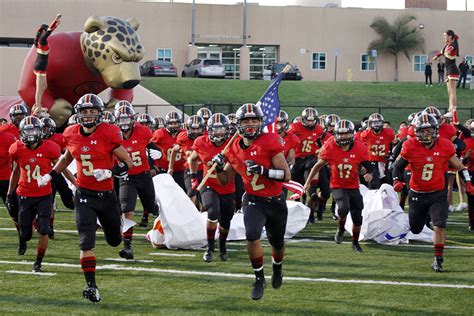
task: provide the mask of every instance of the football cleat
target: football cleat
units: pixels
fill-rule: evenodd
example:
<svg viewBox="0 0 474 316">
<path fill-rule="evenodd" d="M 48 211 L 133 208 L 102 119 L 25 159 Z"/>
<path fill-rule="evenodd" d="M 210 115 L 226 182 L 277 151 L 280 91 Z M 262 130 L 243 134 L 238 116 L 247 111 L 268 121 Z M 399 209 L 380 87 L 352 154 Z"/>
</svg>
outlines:
<svg viewBox="0 0 474 316">
<path fill-rule="evenodd" d="M 435 256 L 434 260 L 431 267 L 435 272 L 439 272 L 439 273 L 443 272 L 443 268 L 442 266 L 444 259 L 443 261 L 443 257 L 439 256 Z"/>
<path fill-rule="evenodd" d="M 219 257 L 221 260 L 221 261 L 225 261 L 224 262 L 228 260 L 228 256 L 226 251 L 222 251 L 224 252 L 220 252 Z"/>
<path fill-rule="evenodd" d="M 317 221 L 323 221 L 323 213 L 319 211 L 317 212 L 316 213 L 317 217 Z"/>
<path fill-rule="evenodd" d="M 140 223 L 139 224 L 140 227 L 147 227 L 148 223 L 148 218 L 144 216 L 143 216 Z"/>
<path fill-rule="evenodd" d="M 27 244 L 26 242 L 22 242 L 20 241 L 18 249 L 18 255 L 24 255 L 27 249 Z"/>
<path fill-rule="evenodd" d="M 213 258 L 213 251 L 208 249 L 207 249 L 203 255 L 203 260 L 206 262 L 212 262 Z"/>
<path fill-rule="evenodd" d="M 119 252 L 119 256 L 125 259 L 129 260 L 134 259 L 134 257 L 133 252 L 131 248 L 124 248 Z"/>
<path fill-rule="evenodd" d="M 358 242 L 357 243 L 353 243 L 352 245 L 352 249 L 356 252 L 355 253 L 359 254 L 363 252 L 363 250 Z"/>
<path fill-rule="evenodd" d="M 280 265 L 280 268 L 277 268 L 273 267 L 272 276 L 271 278 L 272 286 L 275 290 L 276 289 L 280 288 L 282 284 L 282 276 L 283 278 L 282 269 Z"/>
<path fill-rule="evenodd" d="M 335 241 L 337 244 L 341 244 L 343 242 L 343 238 L 345 230 L 340 228 L 338 228 L 338 229 L 335 236 Z"/>
<path fill-rule="evenodd" d="M 37 260 L 36 260 L 33 265 L 32 272 L 42 272 L 41 267 L 41 261 Z"/>
<path fill-rule="evenodd" d="M 89 300 L 94 303 L 98 303 L 101 299 L 98 288 L 96 287 L 88 287 L 83 290 L 83 294 L 84 298 Z"/>
<path fill-rule="evenodd" d="M 251 298 L 254 300 L 258 300 L 262 298 L 264 293 L 265 286 L 266 286 L 264 278 L 257 278 L 253 286 L 251 293 Z"/>
<path fill-rule="evenodd" d="M 49 226 L 48 233 L 48 238 L 51 239 L 55 239 L 55 234 L 53 226 Z"/>
</svg>

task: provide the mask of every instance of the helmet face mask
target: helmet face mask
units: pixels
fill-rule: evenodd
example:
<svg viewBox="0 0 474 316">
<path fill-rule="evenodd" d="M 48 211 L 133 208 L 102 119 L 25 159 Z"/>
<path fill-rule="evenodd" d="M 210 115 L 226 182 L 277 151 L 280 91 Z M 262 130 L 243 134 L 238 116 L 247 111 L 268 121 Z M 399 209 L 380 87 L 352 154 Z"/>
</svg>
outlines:
<svg viewBox="0 0 474 316">
<path fill-rule="evenodd" d="M 337 145 L 342 147 L 346 146 L 350 146 L 354 141 L 354 135 L 355 129 L 354 125 L 351 121 L 345 120 L 339 120 L 341 121 L 337 122 L 334 128 L 334 135 L 335 141 Z"/>
<path fill-rule="evenodd" d="M 275 125 L 277 132 L 281 134 L 282 133 L 286 132 L 289 128 L 289 124 L 288 120 L 289 120 L 288 114 L 284 111 L 280 110 L 278 116 L 277 116 Z"/>
<path fill-rule="evenodd" d="M 174 111 L 172 111 L 167 114 L 165 118 L 165 127 L 169 133 L 174 134 L 178 133 L 180 131 L 181 125 L 181 117 L 179 113 Z"/>
<path fill-rule="evenodd" d="M 245 138 L 250 139 L 254 139 L 263 132 L 264 124 L 264 116 L 259 106 L 251 103 L 248 103 L 241 106 L 236 113 L 237 117 L 237 129 L 240 135 Z"/>
<path fill-rule="evenodd" d="M 194 115 L 190 117 L 189 118 L 187 122 L 188 137 L 191 139 L 196 139 L 196 138 L 204 133 L 204 119 L 198 115 Z"/>
<path fill-rule="evenodd" d="M 435 142 L 438 137 L 438 132 L 439 126 L 438 122 L 434 116 L 426 113 L 422 113 L 417 119 L 415 125 L 415 133 L 417 140 L 421 143 L 426 146 L 430 146 Z"/>
<path fill-rule="evenodd" d="M 94 94 L 86 94 L 80 98 L 74 107 L 76 114 L 77 122 L 82 126 L 87 128 L 91 128 L 101 123 L 104 110 L 104 104 L 102 100 L 98 96 Z"/>
<path fill-rule="evenodd" d="M 32 145 L 38 143 L 42 140 L 43 136 L 43 126 L 41 122 L 37 117 L 31 116 L 26 116 L 20 123 L 19 130 L 20 128 L 20 138 L 22 142 L 26 145 Z"/>
<path fill-rule="evenodd" d="M 382 115 L 378 113 L 375 113 L 370 115 L 368 120 L 368 124 L 371 130 L 372 130 L 376 133 L 379 133 L 383 128 L 383 123 L 384 119 Z"/>
<path fill-rule="evenodd" d="M 230 132 L 230 122 L 228 118 L 224 114 L 220 113 L 215 113 L 217 114 L 212 115 L 208 122 L 207 128 L 208 130 L 208 137 L 211 142 L 215 144 L 219 145 L 228 139 Z"/>
</svg>

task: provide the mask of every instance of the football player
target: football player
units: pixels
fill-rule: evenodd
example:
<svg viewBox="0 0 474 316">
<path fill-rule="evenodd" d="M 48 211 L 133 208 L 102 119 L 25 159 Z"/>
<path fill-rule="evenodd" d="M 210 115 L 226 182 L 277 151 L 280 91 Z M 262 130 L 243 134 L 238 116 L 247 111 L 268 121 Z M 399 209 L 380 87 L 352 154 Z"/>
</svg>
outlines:
<svg viewBox="0 0 474 316">
<path fill-rule="evenodd" d="M 9 155 L 14 164 L 10 180 L 8 194 L 11 195 L 15 189 L 18 196 L 19 211 L 18 216 L 20 231 L 18 254 L 24 255 L 27 248 L 27 241 L 31 240 L 32 236 L 33 222 L 36 218 L 37 228 L 39 235 L 36 259 L 33 266 L 33 272 L 41 272 L 41 264 L 47 248 L 49 220 L 51 214 L 53 201 L 51 184 L 40 187 L 38 181 L 44 174 L 48 174 L 51 170 L 53 165 L 61 155 L 59 146 L 54 142 L 46 140 L 42 140 L 42 131 L 43 127 L 39 118 L 32 116 L 27 116 L 20 122 L 20 137 L 21 141 L 16 141 L 9 149 Z"/>
<path fill-rule="evenodd" d="M 464 140 L 466 147 L 462 155 L 463 160 L 462 161 L 464 165 L 466 165 L 469 171 L 471 178 L 474 177 L 474 122 L 470 122 L 468 126 L 471 136 Z M 467 202 L 469 225 L 469 231 L 474 232 L 474 194 L 466 192 L 467 194 Z"/>
<path fill-rule="evenodd" d="M 338 228 L 335 236 L 335 240 L 338 244 L 342 243 L 345 230 L 345 224 L 348 212 L 350 212 L 353 223 L 352 234 L 352 248 L 357 254 L 363 251 L 358 241 L 362 222 L 362 210 L 364 206 L 362 196 L 359 190 L 359 168 L 361 164 L 367 171 L 364 175 L 364 178 L 369 184 L 372 179 L 372 166 L 368 161 L 368 151 L 367 147 L 363 142 L 354 139 L 355 127 L 351 121 L 345 120 L 341 120 L 335 124 L 334 133 L 334 137 L 329 139 L 324 145 L 319 155 L 319 159 L 312 169 L 304 186 L 306 191 L 310 190 L 311 184 L 311 180 L 319 171 L 324 165 L 329 164 L 330 168 L 330 186 L 333 197 L 338 207 Z"/>
<path fill-rule="evenodd" d="M 26 117 L 27 113 L 27 109 L 23 102 L 12 106 L 9 111 L 9 115 L 11 122 L 3 125 L 0 125 L 0 132 L 7 132 L 13 134 L 18 140 L 19 136 L 19 125 L 22 120 Z"/>
<path fill-rule="evenodd" d="M 139 115 L 138 116 L 136 121 L 138 122 L 138 123 L 147 127 L 152 131 L 154 130 L 154 125 L 155 123 L 152 116 L 148 114 L 144 113 Z"/>
<path fill-rule="evenodd" d="M 104 123 L 113 124 L 115 123 L 115 117 L 113 113 L 109 111 L 104 111 L 103 119 L 102 119 Z"/>
<path fill-rule="evenodd" d="M 286 203 L 286 198 L 282 190 L 282 181 L 290 181 L 290 171 L 283 153 L 283 142 L 280 136 L 274 133 L 263 133 L 264 123 L 264 115 L 259 106 L 251 103 L 247 103 L 241 106 L 236 113 L 238 120 L 237 128 L 240 136 L 232 143 L 226 156 L 219 154 L 213 158 L 213 162 L 217 164 L 216 170 L 220 184 L 226 184 L 232 181 L 237 173 L 241 175 L 245 188 L 242 204 L 246 234 L 248 254 L 256 277 L 251 294 L 252 299 L 257 300 L 263 298 L 265 283 L 263 260 L 263 248 L 260 242 L 262 230 L 265 225 L 268 238 L 272 248 L 272 259 L 273 263 L 272 284 L 273 288 L 279 288 L 282 283 L 282 263 L 284 255 L 284 237 L 288 211 Z"/>
<path fill-rule="evenodd" d="M 8 151 L 11 145 L 16 142 L 16 137 L 12 134 L 6 131 L 0 131 L 0 195 L 5 205 L 7 206 L 7 200 L 10 204 L 7 209 L 12 220 L 19 234 L 18 215 L 18 206 L 16 194 L 14 189 L 11 196 L 7 196 L 8 189 L 12 168 L 12 164 L 9 156 Z"/>
<path fill-rule="evenodd" d="M 235 196 L 234 198 L 235 186 L 233 180 L 223 186 L 218 182 L 215 170 L 207 180 L 203 188 L 200 193 L 202 203 L 205 210 L 208 214 L 208 217 L 206 226 L 208 247 L 203 256 L 203 260 L 207 262 L 212 262 L 215 248 L 215 232 L 219 224 L 219 256 L 222 261 L 226 261 L 228 258 L 226 247 L 226 241 L 229 231 L 231 222 L 235 209 Z M 208 135 L 201 136 L 196 139 L 192 147 L 193 151 L 190 155 L 188 159 L 191 176 L 191 181 L 195 190 L 198 187 L 199 181 L 197 177 L 198 167 L 201 161 L 203 166 L 203 173 L 206 174 L 212 165 L 212 158 L 223 150 L 227 143 L 229 134 L 229 120 L 223 113 L 217 113 L 212 115 L 208 122 Z"/>
<path fill-rule="evenodd" d="M 415 125 L 416 138 L 410 138 L 403 145 L 399 159 L 395 162 L 393 170 L 394 188 L 398 192 L 404 187 L 403 170 L 410 163 L 412 173 L 410 178 L 409 205 L 409 221 L 411 233 L 417 234 L 422 231 L 429 213 L 434 227 L 434 252 L 435 256 L 432 267 L 435 272 L 443 272 L 443 255 L 446 236 L 445 232 L 449 206 L 447 198 L 447 192 L 445 186 L 445 174 L 448 164 L 458 170 L 466 185 L 466 192 L 473 194 L 474 190 L 469 173 L 455 155 L 456 150 L 451 141 L 444 138 L 438 137 L 439 123 L 433 115 L 423 112 L 417 119 Z"/>
<path fill-rule="evenodd" d="M 234 180 L 235 188 L 235 206 L 236 210 L 240 210 L 241 209 L 242 201 L 242 197 L 244 193 L 244 186 L 243 181 L 240 175 L 237 172 Z M 226 116 L 229 120 L 229 137 L 232 137 L 237 131 L 237 117 L 235 113 L 231 113 Z"/>
<path fill-rule="evenodd" d="M 42 177 L 38 182 L 44 185 L 53 177 L 61 172 L 75 159 L 77 170 L 77 188 L 74 202 L 76 214 L 76 223 L 79 235 L 80 245 L 80 262 L 87 284 L 82 296 L 92 302 L 99 302 L 101 298 L 95 281 L 96 259 L 94 250 L 96 238 L 97 218 L 100 221 L 107 243 L 116 248 L 122 241 L 120 210 L 114 188 L 112 177 L 124 177 L 133 164 L 125 149 L 121 144 L 123 140 L 120 130 L 117 126 L 101 122 L 104 109 L 104 102 L 95 94 L 86 94 L 80 98 L 74 107 L 77 117 L 78 124 L 69 126 L 63 133 L 67 147 L 66 151 L 50 173 Z M 119 162 L 117 165 L 113 166 L 114 155 Z"/>
<path fill-rule="evenodd" d="M 204 126 L 207 126 L 207 123 L 209 119 L 212 115 L 212 111 L 207 108 L 204 107 L 199 109 L 198 110 L 195 114 L 203 118 L 204 122 Z"/>
</svg>

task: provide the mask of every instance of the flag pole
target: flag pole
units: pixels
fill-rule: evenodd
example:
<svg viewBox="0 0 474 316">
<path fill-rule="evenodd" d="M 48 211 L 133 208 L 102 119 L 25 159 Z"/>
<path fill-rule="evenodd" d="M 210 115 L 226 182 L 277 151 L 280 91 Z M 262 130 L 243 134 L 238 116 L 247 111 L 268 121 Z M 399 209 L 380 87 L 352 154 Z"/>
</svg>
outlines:
<svg viewBox="0 0 474 316">
<path fill-rule="evenodd" d="M 213 163 L 211 167 L 206 174 L 197 188 L 197 191 L 201 190 L 204 186 L 207 180 L 214 171 L 216 168 L 217 164 Z M 234 141 L 238 135 L 238 131 L 235 132 L 235 133 L 226 145 L 224 149 L 220 153 L 225 156 L 225 155 Z M 291 64 L 287 64 L 281 72 L 286 74 L 291 68 Z M 266 92 L 267 91 L 265 91 L 264 96 Z"/>
</svg>

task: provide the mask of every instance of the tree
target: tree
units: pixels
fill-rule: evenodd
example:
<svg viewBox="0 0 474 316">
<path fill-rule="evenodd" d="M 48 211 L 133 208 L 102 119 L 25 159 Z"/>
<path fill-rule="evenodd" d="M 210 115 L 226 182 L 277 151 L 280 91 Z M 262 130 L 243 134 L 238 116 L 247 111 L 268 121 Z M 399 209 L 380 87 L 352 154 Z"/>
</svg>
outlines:
<svg viewBox="0 0 474 316">
<path fill-rule="evenodd" d="M 398 82 L 398 54 L 403 52 L 409 61 L 410 59 L 410 51 L 420 51 L 424 53 L 425 41 L 418 26 L 411 23 L 417 19 L 414 15 L 402 14 L 396 18 L 396 19 L 392 25 L 383 17 L 375 17 L 370 26 L 380 37 L 369 44 L 368 51 L 375 49 L 379 55 L 390 54 L 394 56 L 395 60 L 395 76 L 394 80 Z"/>
</svg>

